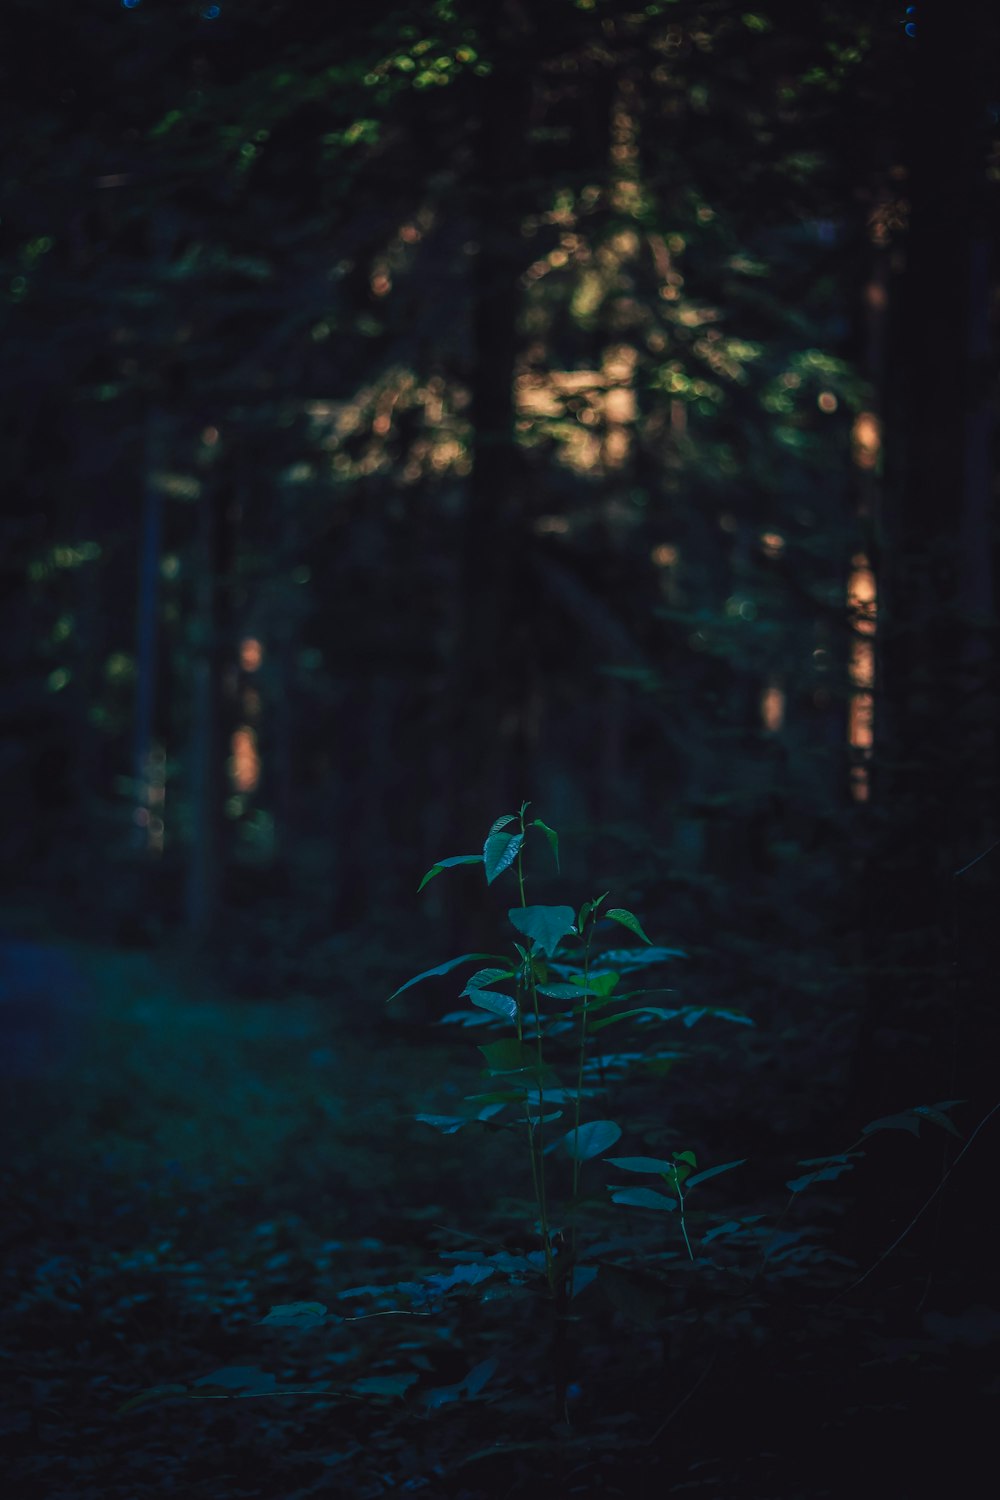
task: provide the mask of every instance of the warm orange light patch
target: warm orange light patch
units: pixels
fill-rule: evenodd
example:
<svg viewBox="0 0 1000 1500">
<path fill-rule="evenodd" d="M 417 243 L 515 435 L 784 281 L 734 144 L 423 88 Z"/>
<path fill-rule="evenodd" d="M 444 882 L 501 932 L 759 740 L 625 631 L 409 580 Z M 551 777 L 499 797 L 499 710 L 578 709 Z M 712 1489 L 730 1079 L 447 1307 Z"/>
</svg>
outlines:
<svg viewBox="0 0 1000 1500">
<path fill-rule="evenodd" d="M 254 791 L 259 784 L 260 774 L 260 760 L 255 732 L 250 726 L 242 725 L 233 732 L 231 744 L 230 774 L 235 789 L 242 794 Z"/>
<path fill-rule="evenodd" d="M 882 440 L 880 419 L 873 412 L 863 411 L 856 417 L 852 431 L 852 449 L 854 461 L 859 468 L 870 471 L 876 468 L 881 450 Z"/>
<path fill-rule="evenodd" d="M 817 398 L 817 404 L 820 410 L 826 414 L 833 414 L 838 408 L 838 400 L 835 394 L 829 391 L 822 391 Z"/>
<path fill-rule="evenodd" d="M 785 545 L 784 538 L 778 533 L 769 531 L 761 534 L 760 539 L 761 547 L 766 556 L 776 558 L 782 554 Z"/>
<path fill-rule="evenodd" d="M 764 730 L 769 733 L 779 733 L 783 726 L 785 713 L 785 692 L 775 680 L 770 680 L 761 694 L 760 708 L 761 720 Z"/>
<path fill-rule="evenodd" d="M 261 643 L 257 638 L 248 637 L 241 640 L 240 647 L 239 660 L 241 669 L 247 673 L 255 672 L 261 667 L 263 656 L 263 648 Z"/>
<path fill-rule="evenodd" d="M 851 778 L 851 796 L 858 801 L 867 801 L 870 790 L 869 768 L 863 763 L 870 757 L 874 742 L 875 635 L 877 618 L 877 587 L 875 575 L 865 554 L 855 554 L 848 581 L 847 600 L 853 631 L 848 666 L 851 689 L 848 707 L 848 743 L 862 763 L 853 766 Z"/>
<path fill-rule="evenodd" d="M 659 544 L 652 549 L 651 559 L 656 566 L 663 568 L 676 566 L 679 558 L 679 553 L 676 546 L 669 544 Z"/>
</svg>

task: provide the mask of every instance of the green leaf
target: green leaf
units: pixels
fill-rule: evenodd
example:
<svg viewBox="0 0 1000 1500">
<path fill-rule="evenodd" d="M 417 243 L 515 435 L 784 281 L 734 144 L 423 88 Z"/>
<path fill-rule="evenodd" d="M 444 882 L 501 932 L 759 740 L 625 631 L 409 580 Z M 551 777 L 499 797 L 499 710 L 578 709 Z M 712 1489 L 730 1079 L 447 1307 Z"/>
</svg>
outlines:
<svg viewBox="0 0 1000 1500">
<path fill-rule="evenodd" d="M 516 1072 L 534 1067 L 536 1062 L 535 1052 L 523 1043 L 511 1038 L 480 1046 L 479 1049 L 485 1057 L 489 1070 L 495 1073 Z"/>
<path fill-rule="evenodd" d="M 443 1134 L 452 1134 L 471 1123 L 470 1119 L 466 1117 L 443 1116 L 428 1114 L 419 1114 L 413 1117 L 417 1122 L 426 1123 Z"/>
<path fill-rule="evenodd" d="M 516 971 L 509 968 L 500 968 L 494 967 L 481 969 L 475 972 L 468 982 L 460 997 L 470 994 L 473 990 L 481 990 L 489 988 L 496 982 L 515 977 Z"/>
<path fill-rule="evenodd" d="M 610 1185 L 613 1203 L 634 1207 L 665 1211 L 673 1211 L 676 1207 L 676 1201 L 661 1193 L 649 1188 L 621 1188 Z"/>
<path fill-rule="evenodd" d="M 498 1016 L 512 1023 L 516 1023 L 518 1012 L 517 1003 L 513 997 L 486 990 L 470 990 L 465 992 L 473 1005 Z"/>
<path fill-rule="evenodd" d="M 483 862 L 483 854 L 456 856 L 436 862 L 423 877 L 418 888 L 418 894 L 434 878 L 445 869 L 463 865 L 468 865 Z"/>
<path fill-rule="evenodd" d="M 512 823 L 518 821 L 518 815 L 514 814 L 510 815 L 505 815 L 497 819 L 491 826 L 489 831 L 489 835 L 495 834 Z"/>
<path fill-rule="evenodd" d="M 600 997 L 608 997 L 619 983 L 620 976 L 617 972 L 611 971 L 602 974 L 589 976 L 589 979 L 585 982 L 582 976 L 572 978 L 569 982 L 576 985 L 587 994 L 595 994 Z"/>
<path fill-rule="evenodd" d="M 471 961 L 491 960 L 494 964 L 506 962 L 502 957 L 498 959 L 496 955 L 478 952 L 465 954 L 419 974 L 415 976 L 402 985 L 388 998 L 390 1002 L 411 987 L 429 978 L 443 976 L 450 972 L 464 963 Z"/>
<path fill-rule="evenodd" d="M 678 1153 L 672 1153 L 673 1161 L 684 1163 L 693 1169 L 697 1167 L 697 1161 L 695 1152 L 688 1150 Z"/>
<path fill-rule="evenodd" d="M 871 1122 L 863 1128 L 863 1135 L 886 1129 L 900 1129 L 918 1135 L 921 1121 L 928 1120 L 960 1138 L 959 1132 L 943 1110 L 965 1101 L 949 1101 L 933 1106 L 918 1106 Z"/>
<path fill-rule="evenodd" d="M 698 1183 L 705 1181 L 722 1173 L 744 1164 L 747 1159 L 738 1159 L 703 1171 L 697 1172 L 688 1178 L 685 1185 L 688 1190 Z"/>
<path fill-rule="evenodd" d="M 596 961 L 601 964 L 625 971 L 644 967 L 678 958 L 684 958 L 688 956 L 683 950 L 652 946 L 647 951 L 622 949 L 608 950 L 601 953 Z"/>
<path fill-rule="evenodd" d="M 624 1019 L 642 1015 L 653 1016 L 665 1021 L 675 1019 L 681 1014 L 681 1010 L 673 1010 L 650 1006 L 644 1006 L 617 1013 L 591 1024 L 590 1031 L 595 1032 Z"/>
<path fill-rule="evenodd" d="M 845 1162 L 828 1166 L 816 1171 L 805 1174 L 795 1179 L 790 1180 L 785 1184 L 792 1193 L 799 1193 L 814 1183 L 835 1179 L 845 1172 L 853 1170 L 853 1164 Z"/>
<path fill-rule="evenodd" d="M 621 1127 L 611 1120 L 597 1120 L 580 1126 L 578 1130 L 572 1130 L 563 1138 L 568 1153 L 572 1159 L 581 1162 L 591 1159 L 601 1154 L 616 1142 L 622 1135 Z"/>
<path fill-rule="evenodd" d="M 327 1309 L 325 1305 L 317 1302 L 295 1302 L 297 1303 L 273 1305 L 267 1316 L 260 1320 L 261 1324 L 273 1326 L 303 1328 L 315 1327 L 325 1321 L 327 1316 Z"/>
<path fill-rule="evenodd" d="M 511 908 L 507 914 L 515 930 L 535 941 L 539 949 L 551 957 L 554 953 L 561 938 L 576 931 L 573 908 L 565 906 L 532 905 L 521 908 Z"/>
<path fill-rule="evenodd" d="M 588 986 L 578 986 L 570 982 L 566 983 L 541 984 L 537 985 L 538 993 L 549 998 L 564 1000 L 578 1000 L 584 997 L 590 996 L 598 998 L 602 997 L 602 991 L 594 987 Z"/>
<path fill-rule="evenodd" d="M 484 856 L 479 853 L 457 853 L 449 859 L 438 859 L 437 864 L 432 864 L 423 879 L 417 887 L 417 896 L 422 891 L 425 885 L 443 870 L 450 870 L 457 864 L 481 864 Z"/>
<path fill-rule="evenodd" d="M 189 1399 L 189 1392 L 187 1387 L 181 1384 L 167 1384 L 144 1390 L 120 1405 L 116 1410 L 115 1415 L 122 1415 L 141 1406 L 174 1397 Z"/>
<path fill-rule="evenodd" d="M 608 909 L 605 914 L 606 918 L 610 919 L 622 925 L 632 932 L 648 945 L 652 946 L 651 941 L 645 933 L 638 919 L 629 911 L 619 908 Z"/>
<path fill-rule="evenodd" d="M 587 919 L 592 913 L 596 913 L 598 909 L 609 893 L 605 892 L 600 897 L 587 901 L 581 906 L 578 921 L 578 930 L 582 932 Z"/>
<path fill-rule="evenodd" d="M 511 834 L 498 832 L 489 834 L 484 846 L 484 859 L 487 882 L 491 884 L 513 864 L 524 842 L 523 833 Z"/>
<path fill-rule="evenodd" d="M 191 1396 L 222 1399 L 236 1395 L 263 1394 L 273 1393 L 277 1387 L 277 1378 L 254 1367 L 223 1367 L 197 1380 L 191 1390 Z"/>
<path fill-rule="evenodd" d="M 353 1381 L 350 1389 L 359 1394 L 380 1397 L 404 1397 L 407 1391 L 419 1378 L 416 1373 L 399 1373 L 366 1377 Z"/>
<path fill-rule="evenodd" d="M 879 1118 L 863 1127 L 862 1134 L 866 1135 L 881 1130 L 904 1130 L 918 1137 L 920 1126 L 920 1119 L 913 1110 Z"/>
<path fill-rule="evenodd" d="M 627 1171 L 639 1173 L 665 1175 L 671 1173 L 673 1169 L 673 1163 L 662 1159 L 640 1156 L 623 1158 L 607 1158 L 608 1164 L 613 1165 Z"/>
<path fill-rule="evenodd" d="M 540 829 L 547 838 L 554 857 L 557 873 L 561 873 L 560 869 L 559 848 L 559 837 L 556 831 L 550 827 L 541 820 L 536 818 L 530 826 Z"/>
</svg>

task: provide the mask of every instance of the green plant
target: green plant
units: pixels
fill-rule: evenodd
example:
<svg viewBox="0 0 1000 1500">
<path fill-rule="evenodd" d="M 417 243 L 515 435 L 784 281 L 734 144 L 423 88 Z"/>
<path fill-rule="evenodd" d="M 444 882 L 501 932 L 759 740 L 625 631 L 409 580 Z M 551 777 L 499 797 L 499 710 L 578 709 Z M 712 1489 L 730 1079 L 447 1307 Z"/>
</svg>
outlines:
<svg viewBox="0 0 1000 1500">
<path fill-rule="evenodd" d="M 449 1134 L 475 1123 L 524 1135 L 545 1282 L 550 1295 L 564 1302 L 593 1278 L 581 1274 L 580 1220 L 584 1212 L 607 1202 L 633 1209 L 678 1212 L 680 1235 L 689 1259 L 695 1259 L 686 1212 L 687 1194 L 699 1183 L 742 1164 L 742 1159 L 699 1171 L 694 1151 L 673 1152 L 669 1160 L 647 1156 L 608 1158 L 604 1155 L 623 1136 L 623 1126 L 594 1107 L 608 1098 L 611 1076 L 624 1103 L 623 1071 L 666 1074 L 678 1057 L 675 1050 L 647 1043 L 661 1023 L 679 1021 L 688 1028 L 710 1014 L 735 1023 L 753 1024 L 736 1010 L 652 1003 L 652 998 L 676 993 L 660 984 L 637 983 L 684 954 L 682 950 L 653 945 L 636 914 L 620 906 L 606 906 L 609 891 L 574 906 L 530 904 L 527 899 L 525 852 L 531 832 L 544 835 L 559 870 L 559 834 L 539 818 L 527 820 L 528 802 L 515 813 L 499 817 L 488 831 L 481 854 L 455 856 L 436 862 L 420 881 L 419 891 L 445 869 L 481 864 L 490 887 L 508 872 L 517 881 L 518 903 L 506 913 L 514 933 L 511 956 L 469 952 L 412 977 L 389 997 L 392 1001 L 415 985 L 479 962 L 460 994 L 474 1009 L 448 1013 L 445 1022 L 510 1033 L 480 1045 L 490 1087 L 465 1099 L 472 1108 L 467 1115 L 418 1115 L 418 1120 Z M 659 1187 L 607 1184 L 610 1199 L 598 1200 L 583 1191 L 585 1167 L 601 1158 L 618 1170 L 655 1177 Z M 625 1022 L 641 1034 L 638 1051 L 606 1055 L 603 1033 Z M 604 933 L 613 923 L 639 940 L 639 948 L 610 948 Z M 571 1122 L 567 1130 L 551 1131 L 559 1120 Z"/>
</svg>

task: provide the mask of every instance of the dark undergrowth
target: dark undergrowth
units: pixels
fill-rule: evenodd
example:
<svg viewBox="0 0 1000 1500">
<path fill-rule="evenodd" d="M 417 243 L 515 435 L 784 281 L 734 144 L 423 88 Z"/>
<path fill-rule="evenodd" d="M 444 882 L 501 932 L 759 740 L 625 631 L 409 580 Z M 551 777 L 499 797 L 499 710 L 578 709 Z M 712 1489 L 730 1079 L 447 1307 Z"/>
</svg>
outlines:
<svg viewBox="0 0 1000 1500">
<path fill-rule="evenodd" d="M 674 1216 L 589 1204 L 592 1276 L 562 1305 L 545 1292 L 526 1170 L 503 1133 L 482 1127 L 444 1136 L 412 1116 L 446 1108 L 482 1085 L 473 1050 L 438 1031 L 422 1043 L 379 1019 L 383 995 L 248 1002 L 206 993 L 152 957 L 61 949 L 61 990 L 28 1045 L 21 1035 L 4 1088 L 3 1436 L 11 1500 L 227 1500 L 413 1494 L 457 1500 L 544 1495 L 753 1497 L 782 1500 L 858 1495 L 991 1494 L 973 1459 L 1000 1397 L 990 1352 L 998 1315 L 927 1283 L 926 1244 L 916 1233 L 861 1284 L 850 1198 L 834 1181 L 786 1206 L 803 1120 L 750 1141 L 756 1032 L 720 1028 L 672 1078 L 663 1142 L 748 1160 L 745 1168 L 705 1187 L 703 1206 L 688 1216 L 695 1258 L 685 1256 Z M 926 1191 L 937 1181 L 926 1143 L 901 1135 L 886 1142 L 926 1155 Z M 750 1079 L 731 1098 L 718 1081 L 750 1066 Z M 834 1123 L 811 1156 L 841 1147 Z"/>
</svg>

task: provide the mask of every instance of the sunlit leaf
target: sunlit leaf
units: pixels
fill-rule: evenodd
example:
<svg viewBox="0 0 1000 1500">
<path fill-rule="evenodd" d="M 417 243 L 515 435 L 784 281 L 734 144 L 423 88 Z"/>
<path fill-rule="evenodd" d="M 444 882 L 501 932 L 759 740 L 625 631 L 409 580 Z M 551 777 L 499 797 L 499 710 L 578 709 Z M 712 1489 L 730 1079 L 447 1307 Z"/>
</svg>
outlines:
<svg viewBox="0 0 1000 1500">
<path fill-rule="evenodd" d="M 281 1304 L 272 1306 L 267 1316 L 259 1321 L 264 1325 L 283 1327 L 308 1328 L 317 1326 L 327 1319 L 327 1309 L 325 1305 L 317 1302 L 297 1302 L 288 1304 Z"/>
<path fill-rule="evenodd" d="M 685 1186 L 689 1190 L 695 1185 L 744 1164 L 747 1159 L 739 1159 L 695 1173 L 687 1179 Z"/>
<path fill-rule="evenodd" d="M 485 871 L 488 884 L 492 884 L 497 878 L 513 864 L 523 844 L 524 838 L 522 833 L 512 834 L 498 832 L 489 834 L 484 846 L 484 855 Z"/>
<path fill-rule="evenodd" d="M 490 1071 L 496 1073 L 513 1072 L 535 1067 L 536 1063 L 536 1053 L 523 1043 L 513 1038 L 509 1038 L 484 1045 L 479 1048 L 485 1058 Z"/>
<path fill-rule="evenodd" d="M 659 1192 L 649 1188 L 622 1188 L 610 1185 L 613 1202 L 621 1205 L 663 1211 L 673 1211 L 677 1206 L 676 1201 Z"/>
<path fill-rule="evenodd" d="M 472 1122 L 466 1117 L 434 1115 L 422 1113 L 414 1116 L 415 1121 L 427 1124 L 443 1134 L 453 1134 Z"/>
<path fill-rule="evenodd" d="M 471 1004 L 513 1023 L 517 1022 L 518 1010 L 516 1001 L 513 997 L 486 990 L 472 990 L 464 992 L 468 994 Z"/>
<path fill-rule="evenodd" d="M 410 979 L 390 995 L 389 1000 L 393 1000 L 413 986 L 427 979 L 445 975 L 464 963 L 472 961 L 490 961 L 494 964 L 503 964 L 504 959 L 487 953 L 466 953 L 434 968 L 424 971 Z"/>
<path fill-rule="evenodd" d="M 456 856 L 436 862 L 424 875 L 418 887 L 418 893 L 423 890 L 428 883 L 440 873 L 446 869 L 462 865 L 469 865 L 483 862 L 483 854 Z"/>
<path fill-rule="evenodd" d="M 598 1120 L 581 1125 L 578 1130 L 569 1131 L 563 1139 L 568 1153 L 574 1160 L 582 1162 L 600 1155 L 618 1140 L 622 1135 L 621 1127 L 611 1120 Z"/>
<path fill-rule="evenodd" d="M 543 832 L 548 841 L 554 857 L 557 872 L 560 872 L 559 845 L 559 837 L 556 831 L 550 827 L 541 820 L 536 818 L 531 825 Z"/>
<path fill-rule="evenodd" d="M 650 1006 L 643 1006 L 614 1014 L 591 1023 L 590 1031 L 596 1032 L 620 1021 L 637 1016 L 652 1017 L 665 1021 L 673 1020 L 682 1014 L 681 1010 Z"/>
<path fill-rule="evenodd" d="M 632 932 L 648 945 L 652 946 L 651 941 L 645 933 L 637 917 L 626 909 L 618 908 L 611 908 L 604 913 L 605 917 L 622 925 Z"/>
<path fill-rule="evenodd" d="M 571 907 L 564 906 L 529 905 L 522 908 L 511 908 L 507 914 L 516 931 L 534 940 L 540 950 L 550 956 L 554 953 L 559 942 L 563 937 L 575 931 L 575 915 Z"/>
<path fill-rule="evenodd" d="M 491 987 L 494 983 L 514 977 L 516 972 L 509 967 L 503 968 L 486 968 L 477 970 L 469 980 L 461 994 L 462 998 L 475 990 L 482 990 Z"/>
<path fill-rule="evenodd" d="M 597 961 L 602 965 L 608 965 L 618 970 L 623 971 L 650 966 L 656 963 L 668 961 L 677 958 L 684 958 L 688 955 L 682 950 L 651 946 L 647 949 L 608 950 L 601 953 Z"/>
</svg>

